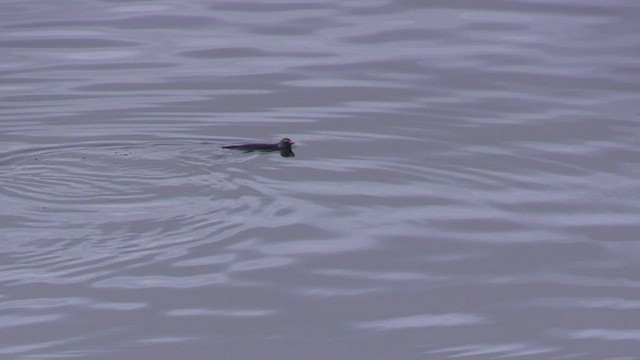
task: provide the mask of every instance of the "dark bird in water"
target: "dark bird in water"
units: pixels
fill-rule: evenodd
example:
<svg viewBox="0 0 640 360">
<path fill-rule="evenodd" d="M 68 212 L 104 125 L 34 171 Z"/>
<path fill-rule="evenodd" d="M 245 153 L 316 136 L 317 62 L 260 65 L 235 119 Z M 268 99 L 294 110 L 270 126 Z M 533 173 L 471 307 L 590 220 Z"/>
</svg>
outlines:
<svg viewBox="0 0 640 360">
<path fill-rule="evenodd" d="M 254 143 L 238 145 L 222 146 L 226 149 L 230 149 L 241 150 L 247 152 L 252 152 L 256 151 L 265 152 L 274 152 L 279 151 L 283 157 L 291 157 L 295 156 L 291 148 L 294 143 L 290 138 L 284 138 L 275 144 L 263 143 Z"/>
</svg>

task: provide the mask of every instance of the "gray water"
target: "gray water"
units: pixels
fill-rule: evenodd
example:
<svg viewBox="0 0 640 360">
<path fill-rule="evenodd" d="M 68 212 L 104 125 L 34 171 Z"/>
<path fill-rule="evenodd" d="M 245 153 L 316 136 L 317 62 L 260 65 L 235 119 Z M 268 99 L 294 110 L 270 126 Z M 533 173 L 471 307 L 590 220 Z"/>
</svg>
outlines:
<svg viewBox="0 0 640 360">
<path fill-rule="evenodd" d="M 640 359 L 640 3 L 636 0 L 597 0 L 423 1 L 414 0 L 306 1 L 67 1 L 3 0 L 0 7 L 0 359 Z M 245 142 L 275 142 L 286 136 L 296 141 L 294 157 L 224 150 L 220 146 Z"/>
</svg>

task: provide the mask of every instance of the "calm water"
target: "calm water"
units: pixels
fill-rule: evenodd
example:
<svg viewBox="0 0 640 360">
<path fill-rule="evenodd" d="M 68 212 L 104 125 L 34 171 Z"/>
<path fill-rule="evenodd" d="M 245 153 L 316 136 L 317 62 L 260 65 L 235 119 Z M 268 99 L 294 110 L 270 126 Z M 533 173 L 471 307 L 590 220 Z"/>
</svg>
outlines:
<svg viewBox="0 0 640 360">
<path fill-rule="evenodd" d="M 640 4 L 637 0 L 519 0 L 482 2 L 395 0 L 323 1 L 65 1 L 4 0 L 0 5 L 0 359 L 512 359 L 640 359 Z M 234 152 L 220 146 L 248 141 L 276 141 L 287 135 L 296 141 L 295 157 Z"/>
</svg>

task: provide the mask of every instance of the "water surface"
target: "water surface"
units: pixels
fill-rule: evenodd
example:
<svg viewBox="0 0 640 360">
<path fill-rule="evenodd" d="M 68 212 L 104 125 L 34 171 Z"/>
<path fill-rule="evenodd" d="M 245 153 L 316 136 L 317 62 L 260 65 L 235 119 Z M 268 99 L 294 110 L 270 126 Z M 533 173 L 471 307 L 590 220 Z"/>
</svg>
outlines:
<svg viewBox="0 0 640 360">
<path fill-rule="evenodd" d="M 393 359 L 639 359 L 640 350 L 640 184 L 640 86 L 640 5 L 633 1 L 495 1 L 488 3 L 444 1 L 305 1 L 126 2 L 96 1 L 4 1 L 0 8 L 0 309 L 0 359 L 76 358 L 99 359 Z M 225 144 L 278 140 L 286 135 L 296 141 L 295 158 L 220 149 Z"/>
</svg>

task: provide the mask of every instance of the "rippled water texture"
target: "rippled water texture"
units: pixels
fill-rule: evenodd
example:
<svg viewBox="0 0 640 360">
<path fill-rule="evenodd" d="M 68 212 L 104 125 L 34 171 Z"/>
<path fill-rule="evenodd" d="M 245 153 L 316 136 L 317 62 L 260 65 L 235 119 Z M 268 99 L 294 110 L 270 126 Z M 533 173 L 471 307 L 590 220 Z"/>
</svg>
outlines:
<svg viewBox="0 0 640 360">
<path fill-rule="evenodd" d="M 0 359 L 449 359 L 640 359 L 640 4 L 637 0 L 383 1 L 64 1 L 5 0 L 0 3 Z M 221 149 L 221 145 L 278 140 L 286 136 L 296 141 L 295 157 Z"/>
</svg>

